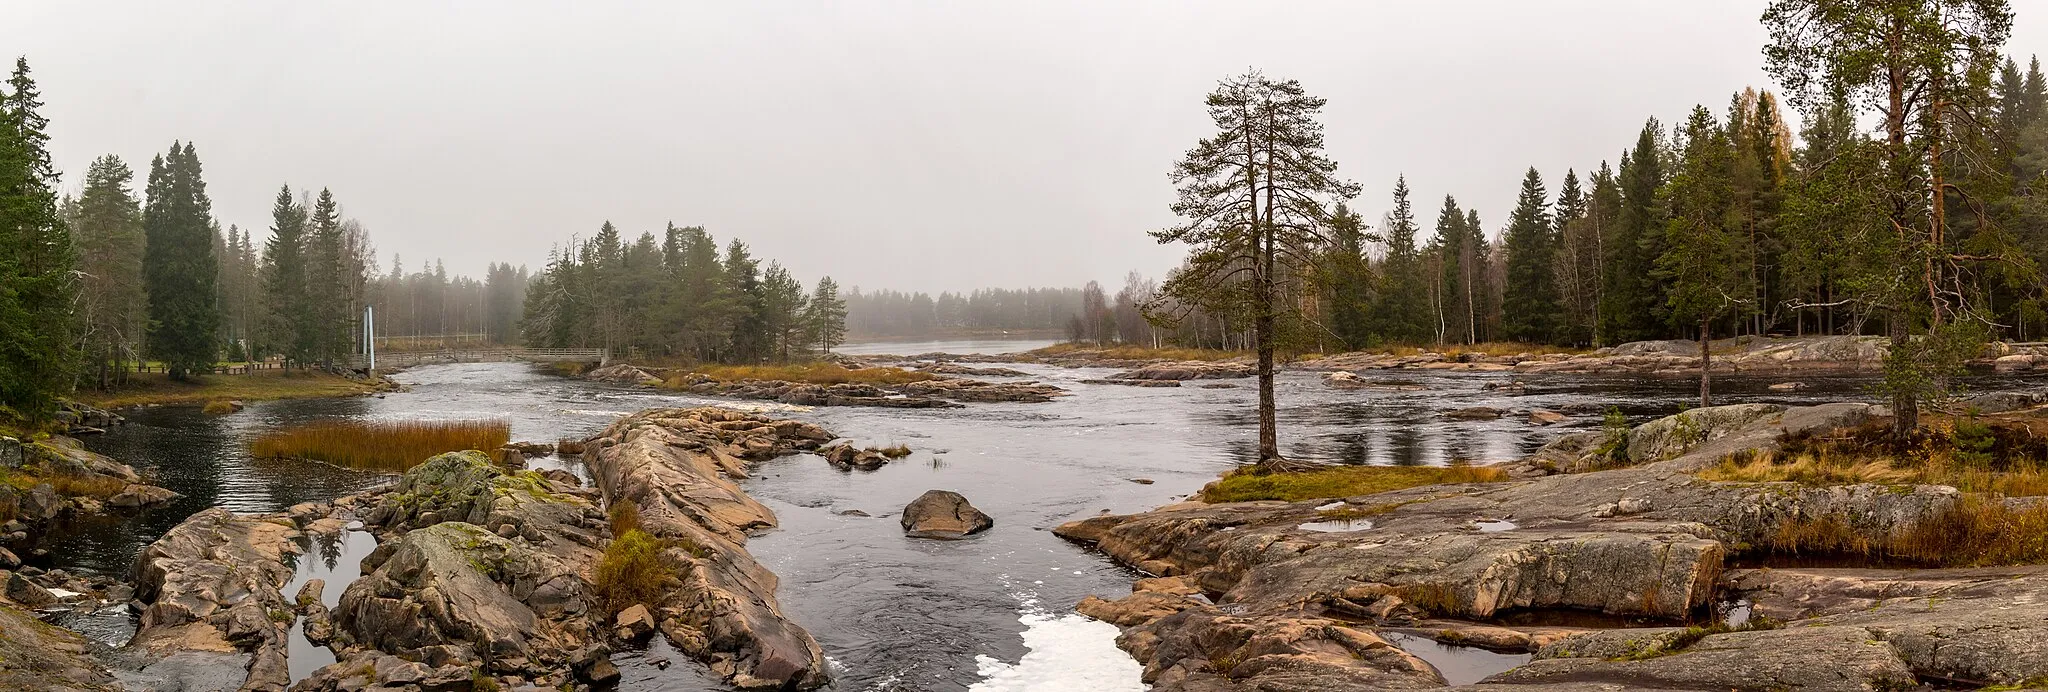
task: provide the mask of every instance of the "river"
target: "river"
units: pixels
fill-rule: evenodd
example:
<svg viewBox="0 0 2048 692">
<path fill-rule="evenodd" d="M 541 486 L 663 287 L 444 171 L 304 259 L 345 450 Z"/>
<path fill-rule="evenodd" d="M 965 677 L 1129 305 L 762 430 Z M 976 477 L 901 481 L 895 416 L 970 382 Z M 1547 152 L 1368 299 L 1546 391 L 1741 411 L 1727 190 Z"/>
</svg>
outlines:
<svg viewBox="0 0 2048 692">
<path fill-rule="evenodd" d="M 834 691 L 910 691 L 1142 690 L 1137 664 L 1113 646 L 1115 628 L 1072 613 L 1082 596 L 1126 594 L 1135 573 L 1051 535 L 1053 525 L 1098 513 L 1139 511 L 1177 500 L 1250 457 L 1254 441 L 1251 380 L 1226 381 L 1235 388 L 1142 388 L 1081 383 L 1111 371 L 1013 365 L 1072 393 L 1050 404 L 976 404 L 957 409 L 790 408 L 618 387 L 556 377 L 521 363 L 429 365 L 395 375 L 409 390 L 380 397 L 258 403 L 241 413 L 216 417 L 174 406 L 126 412 L 129 424 L 87 440 L 88 447 L 139 467 L 155 466 L 164 484 L 187 497 L 138 516 L 64 527 L 43 539 L 49 552 L 30 561 L 82 572 L 123 574 L 142 547 L 195 510 L 218 505 L 239 512 L 278 511 L 296 502 L 333 497 L 385 480 L 383 476 L 306 463 L 253 460 L 244 451 L 253 434 L 287 425 L 329 418 L 412 419 L 508 418 L 515 441 L 591 435 L 624 413 L 655 406 L 733 405 L 801 418 L 863 443 L 909 445 L 915 454 L 872 472 L 838 472 L 812 454 L 764 462 L 744 487 L 778 514 L 782 526 L 751 539 L 750 552 L 780 576 L 783 610 L 817 637 L 835 668 Z M 1342 463 L 1415 464 L 1512 460 L 1568 429 L 1599 426 L 1600 412 L 1613 405 L 1636 420 L 1676 411 L 1697 394 L 1692 380 L 1402 372 L 1366 376 L 1404 379 L 1424 388 L 1416 391 L 1339 391 L 1324 387 L 1314 373 L 1283 373 L 1279 379 L 1281 433 L 1290 455 Z M 896 522 L 900 507 L 932 487 L 958 491 L 997 520 L 995 528 L 967 541 L 906 540 Z M 1717 377 L 1721 401 L 1788 403 L 1868 398 L 1869 378 L 1812 378 L 1803 392 L 1770 392 L 1767 378 Z M 621 656 L 627 690 L 706 691 L 722 687 L 657 643 L 657 650 Z M 989 350 L 987 343 L 868 344 L 865 352 Z M 1493 405 L 1516 413 L 1491 421 L 1448 421 L 1442 410 Z M 1539 427 L 1523 420 L 1530 407 L 1570 412 L 1564 425 Z M 1518 379 L 1528 386 L 1518 394 L 1486 388 Z M 576 460 L 536 459 L 582 473 Z M 1984 379 L 1984 386 L 2017 386 L 2016 378 Z M 301 573 L 326 575 L 334 564 L 318 564 Z M 344 585 L 329 584 L 329 601 Z M 659 658 L 679 659 L 663 670 Z"/>
</svg>

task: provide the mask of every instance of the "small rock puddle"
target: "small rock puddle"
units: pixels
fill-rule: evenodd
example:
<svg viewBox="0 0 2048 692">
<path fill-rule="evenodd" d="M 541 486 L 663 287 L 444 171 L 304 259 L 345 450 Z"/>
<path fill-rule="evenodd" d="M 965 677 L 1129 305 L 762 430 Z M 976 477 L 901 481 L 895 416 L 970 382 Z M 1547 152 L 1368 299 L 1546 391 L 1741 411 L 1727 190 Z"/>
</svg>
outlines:
<svg viewBox="0 0 2048 692">
<path fill-rule="evenodd" d="M 1450 686 L 1474 684 L 1485 678 L 1528 663 L 1534 656 L 1529 653 L 1501 653 L 1475 647 L 1446 644 L 1420 636 L 1396 632 L 1380 632 L 1381 637 L 1401 649 L 1431 664 L 1442 674 Z"/>
<path fill-rule="evenodd" d="M 337 534 L 310 534 L 301 540 L 302 553 L 295 557 L 295 575 L 281 592 L 286 599 L 295 601 L 301 589 L 312 579 L 322 579 L 324 584 L 319 601 L 330 609 L 336 607 L 340 596 L 352 582 L 361 576 L 360 564 L 377 546 L 377 539 L 358 522 L 352 522 Z M 337 661 L 330 648 L 312 643 L 304 634 L 305 616 L 295 618 L 288 637 L 288 660 L 292 683 L 303 680 L 320 668 Z"/>
</svg>

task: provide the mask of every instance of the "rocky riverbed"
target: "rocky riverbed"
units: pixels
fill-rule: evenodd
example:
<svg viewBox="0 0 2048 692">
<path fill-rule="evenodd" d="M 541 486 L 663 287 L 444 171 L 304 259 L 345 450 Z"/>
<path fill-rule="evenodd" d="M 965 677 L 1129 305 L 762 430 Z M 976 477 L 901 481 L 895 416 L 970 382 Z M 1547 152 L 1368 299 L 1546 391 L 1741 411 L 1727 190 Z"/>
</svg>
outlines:
<svg viewBox="0 0 2048 692">
<path fill-rule="evenodd" d="M 1948 486 L 1815 486 L 1711 482 L 1692 475 L 1731 454 L 1772 448 L 1783 435 L 1858 425 L 1874 413 L 1868 404 L 1835 404 L 1801 409 L 1755 405 L 1702 409 L 1637 427 L 1624 439 L 1623 468 L 1587 469 L 1584 439 L 1565 438 L 1521 465 L 1526 480 L 1419 488 L 1327 501 L 1171 505 L 1148 513 L 1103 516 L 1061 525 L 1055 531 L 1149 574 L 1127 597 L 1083 600 L 1080 611 L 1124 628 L 1118 644 L 1143 663 L 1153 690 L 1368 690 L 1442 687 L 1449 682 L 1442 670 L 1412 653 L 1416 637 L 1528 654 L 1529 661 L 1459 690 L 1910 690 L 1924 684 L 2021 685 L 2048 673 L 2048 654 L 2038 643 L 2048 632 L 2048 574 L 2036 568 L 1954 570 L 1728 569 L 1729 560 L 1798 518 L 1838 517 L 1861 535 L 1885 536 L 1929 520 L 1954 507 L 1960 495 Z M 1542 618 L 1544 613 L 1596 613 L 1634 625 L 1587 627 L 1583 618 Z M 1742 599 L 1742 620 L 1730 621 L 1715 606 Z"/>
<path fill-rule="evenodd" d="M 1044 403 L 1066 393 L 1057 386 L 1030 381 L 991 381 L 934 372 L 980 372 L 983 376 L 1012 377 L 1015 371 L 1003 369 L 989 370 L 931 365 L 915 371 L 932 377 L 895 384 L 875 384 L 852 382 L 824 384 L 768 379 L 725 380 L 690 372 L 669 373 L 665 379 L 656 373 L 661 370 L 617 363 L 589 371 L 584 378 L 596 381 L 653 387 L 660 386 L 692 394 L 766 401 L 805 406 L 856 406 L 911 409 L 960 407 L 965 402 L 980 403 L 1003 402 Z M 897 368 L 851 361 L 855 366 Z"/>
</svg>

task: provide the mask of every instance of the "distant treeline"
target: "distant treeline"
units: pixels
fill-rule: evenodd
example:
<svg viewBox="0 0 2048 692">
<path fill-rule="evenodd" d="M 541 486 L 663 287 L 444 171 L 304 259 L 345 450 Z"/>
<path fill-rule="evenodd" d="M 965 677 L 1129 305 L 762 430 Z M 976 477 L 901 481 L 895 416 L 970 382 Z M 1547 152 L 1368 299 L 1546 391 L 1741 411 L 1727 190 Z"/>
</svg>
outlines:
<svg viewBox="0 0 2048 692">
<path fill-rule="evenodd" d="M 734 239 L 721 249 L 705 228 L 668 226 L 660 239 L 650 232 L 629 240 L 607 221 L 590 240 L 572 239 L 566 248 L 556 251 L 527 291 L 521 328 L 524 342 L 533 347 L 603 347 L 630 358 L 653 356 L 726 363 L 746 363 L 788 359 L 816 350 L 828 351 L 844 339 L 848 309 L 831 277 L 820 278 L 810 293 L 788 271 L 772 260 L 764 267 L 744 243 Z"/>
<path fill-rule="evenodd" d="M 965 293 L 941 292 L 936 298 L 926 293 L 906 293 L 888 290 L 863 291 L 857 287 L 845 295 L 848 334 L 860 337 L 917 337 L 1012 331 L 1054 333 L 1066 329 L 1071 319 L 1083 311 L 1083 289 L 1073 288 L 983 289 Z"/>
</svg>

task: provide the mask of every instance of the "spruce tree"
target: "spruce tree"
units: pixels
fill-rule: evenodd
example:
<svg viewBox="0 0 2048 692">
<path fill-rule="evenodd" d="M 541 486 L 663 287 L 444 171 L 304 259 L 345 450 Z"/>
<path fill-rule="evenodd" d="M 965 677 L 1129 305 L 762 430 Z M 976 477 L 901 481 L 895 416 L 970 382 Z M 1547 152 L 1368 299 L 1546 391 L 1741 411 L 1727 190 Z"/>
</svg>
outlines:
<svg viewBox="0 0 2048 692">
<path fill-rule="evenodd" d="M 134 173 L 118 156 L 104 155 L 95 160 L 87 171 L 84 188 L 78 200 L 72 231 L 78 248 L 82 294 L 81 311 L 82 341 L 91 384 L 104 390 L 122 380 L 126 367 L 140 355 L 144 331 L 146 299 L 142 275 L 144 243 L 140 206 L 131 188 Z"/>
<path fill-rule="evenodd" d="M 1661 125 L 1652 117 L 1640 131 L 1635 147 L 1624 153 L 1617 177 L 1621 194 L 1621 208 L 1611 240 L 1605 243 L 1607 256 L 1604 269 L 1602 322 L 1607 343 L 1617 343 L 1659 338 L 1667 333 L 1659 323 L 1660 302 L 1665 292 L 1653 275 L 1654 261 L 1664 251 L 1663 215 L 1656 196 L 1664 182 L 1658 140 Z"/>
<path fill-rule="evenodd" d="M 1556 255 L 1554 273 L 1557 280 L 1560 310 L 1558 341 L 1573 344 L 1591 344 L 1596 310 L 1598 255 L 1598 239 L 1593 235 L 1596 226 L 1588 215 L 1589 201 L 1574 170 L 1568 169 L 1555 204 L 1553 219 Z"/>
<path fill-rule="evenodd" d="M 1386 247 L 1386 254 L 1378 277 L 1377 304 L 1374 311 L 1376 331 L 1381 339 L 1395 343 L 1414 344 L 1426 341 L 1431 333 L 1427 302 L 1426 283 L 1415 238 L 1419 230 L 1409 198 L 1409 190 L 1404 177 L 1398 178 L 1394 193 L 1394 207 L 1386 217 L 1383 236 Z"/>
<path fill-rule="evenodd" d="M 1329 222 L 1332 241 L 1324 261 L 1330 330 L 1342 347 L 1348 350 L 1362 349 L 1372 345 L 1373 339 L 1371 319 L 1373 298 L 1372 277 L 1366 253 L 1366 245 L 1370 238 L 1362 219 L 1341 202 L 1334 209 Z"/>
<path fill-rule="evenodd" d="M 56 173 L 47 150 L 47 120 L 40 112 L 40 95 L 24 58 L 18 59 L 4 91 L 0 91 L 0 419 L 13 416 L 40 421 L 53 411 L 56 398 L 69 390 L 78 358 L 73 307 L 79 289 L 73 277 L 75 250 L 69 232 L 59 215 Z"/>
<path fill-rule="evenodd" d="M 1591 317 L 1592 346 L 1604 346 L 1617 342 L 1611 336 L 1615 321 L 1609 317 L 1609 310 L 1616 309 L 1607 292 L 1613 285 L 1608 264 L 1612 256 L 1609 249 L 1615 242 L 1614 237 L 1620 224 L 1623 198 L 1617 175 L 1611 166 L 1604 160 L 1592 180 L 1593 184 L 1586 220 L 1589 227 L 1587 234 L 1592 246 L 1587 252 L 1591 269 L 1585 273 L 1593 294 L 1594 313 Z"/>
<path fill-rule="evenodd" d="M 317 197 L 308 217 L 305 258 L 307 311 L 310 316 L 308 339 L 311 359 L 331 366 L 348 358 L 352 349 L 354 316 L 350 314 L 347 281 L 348 269 L 338 204 L 330 190 L 323 188 Z"/>
<path fill-rule="evenodd" d="M 163 363 L 172 379 L 189 379 L 193 373 L 210 372 L 218 353 L 218 312 L 215 287 L 218 271 L 214 248 L 210 207 L 199 161 L 192 144 L 174 143 L 169 152 L 153 160 L 144 213 L 145 247 L 144 272 L 149 318 L 147 353 Z"/>
<path fill-rule="evenodd" d="M 1506 247 L 1506 278 L 1502 308 L 1503 335 L 1513 341 L 1543 343 L 1554 340 L 1558 332 L 1558 295 L 1555 279 L 1554 225 L 1548 210 L 1549 202 L 1539 173 L 1532 167 L 1526 172 L 1516 207 L 1511 214 L 1503 239 Z"/>
<path fill-rule="evenodd" d="M 1494 277 L 1492 249 L 1477 209 L 1467 209 L 1461 244 L 1461 266 L 1464 290 L 1467 343 L 1477 343 L 1495 338 L 1490 326 L 1498 321 L 1494 309 L 1496 282 Z"/>
<path fill-rule="evenodd" d="M 727 288 L 736 303 L 729 340 L 730 358 L 735 362 L 756 362 L 768 355 L 769 347 L 768 325 L 764 316 L 765 304 L 759 272 L 759 261 L 753 258 L 746 245 L 737 239 L 728 242 L 726 255 L 722 268 Z"/>
<path fill-rule="evenodd" d="M 274 201 L 270 235 L 265 244 L 266 260 L 262 280 L 265 309 L 264 336 L 265 351 L 282 355 L 291 364 L 302 365 L 310 362 L 315 351 L 314 316 L 307 284 L 307 246 L 305 232 L 308 221 L 307 209 L 297 203 L 289 185 L 282 186 Z"/>
<path fill-rule="evenodd" d="M 1437 296 L 1435 333 L 1438 344 L 1466 342 L 1469 304 L 1466 299 L 1468 283 L 1464 269 L 1465 246 L 1467 235 L 1465 214 L 1459 207 L 1454 197 L 1446 195 L 1435 225 L 1435 234 L 1431 243 L 1433 253 L 1438 257 Z"/>
</svg>

